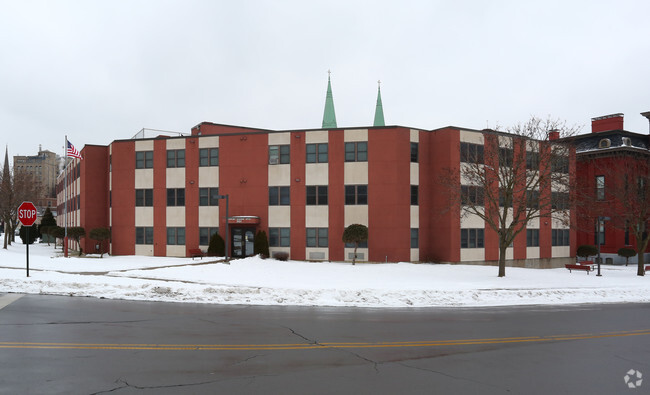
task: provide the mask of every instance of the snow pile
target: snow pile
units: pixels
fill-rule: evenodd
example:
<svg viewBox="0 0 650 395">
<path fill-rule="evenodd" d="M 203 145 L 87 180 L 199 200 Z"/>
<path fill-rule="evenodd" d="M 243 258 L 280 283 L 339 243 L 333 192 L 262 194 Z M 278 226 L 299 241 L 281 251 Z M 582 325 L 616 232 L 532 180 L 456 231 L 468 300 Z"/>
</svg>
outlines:
<svg viewBox="0 0 650 395">
<path fill-rule="evenodd" d="M 474 306 L 630 302 L 650 302 L 650 278 L 636 276 L 636 266 L 602 266 L 602 277 L 580 271 L 571 273 L 564 269 L 537 269 L 507 268 L 505 278 L 497 278 L 497 267 L 481 266 L 412 264 L 408 263 L 384 264 L 315 263 L 311 262 L 263 260 L 257 257 L 235 260 L 228 264 L 209 258 L 200 259 L 132 256 L 76 257 L 63 258 L 60 251 L 46 245 L 30 245 L 30 277 L 26 277 L 25 245 L 16 244 L 0 252 L 0 292 L 88 296 L 118 299 L 231 304 L 346 306 L 381 307 Z"/>
</svg>

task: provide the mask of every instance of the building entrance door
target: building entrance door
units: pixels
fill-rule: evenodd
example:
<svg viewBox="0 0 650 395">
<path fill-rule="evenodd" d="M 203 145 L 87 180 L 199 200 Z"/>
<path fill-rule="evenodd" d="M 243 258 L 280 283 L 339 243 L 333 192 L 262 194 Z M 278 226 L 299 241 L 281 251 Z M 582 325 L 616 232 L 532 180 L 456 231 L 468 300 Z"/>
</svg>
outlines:
<svg viewBox="0 0 650 395">
<path fill-rule="evenodd" d="M 232 228 L 232 257 L 236 258 L 240 258 L 253 255 L 254 253 L 254 229 L 249 227 L 245 228 L 241 227 Z"/>
</svg>

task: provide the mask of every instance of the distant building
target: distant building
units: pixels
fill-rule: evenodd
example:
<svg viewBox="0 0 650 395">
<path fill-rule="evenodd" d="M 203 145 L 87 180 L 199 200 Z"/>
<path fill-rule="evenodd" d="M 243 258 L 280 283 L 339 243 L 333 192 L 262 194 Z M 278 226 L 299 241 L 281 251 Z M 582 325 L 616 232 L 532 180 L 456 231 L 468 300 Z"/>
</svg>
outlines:
<svg viewBox="0 0 650 395">
<path fill-rule="evenodd" d="M 51 151 L 43 150 L 40 145 L 38 155 L 32 156 L 13 156 L 13 163 L 14 173 L 18 170 L 24 172 L 31 174 L 42 186 L 42 195 L 33 202 L 38 208 L 44 210 L 44 208 L 49 207 L 54 210 L 56 206 L 56 181 L 60 170 L 61 158 Z"/>
</svg>

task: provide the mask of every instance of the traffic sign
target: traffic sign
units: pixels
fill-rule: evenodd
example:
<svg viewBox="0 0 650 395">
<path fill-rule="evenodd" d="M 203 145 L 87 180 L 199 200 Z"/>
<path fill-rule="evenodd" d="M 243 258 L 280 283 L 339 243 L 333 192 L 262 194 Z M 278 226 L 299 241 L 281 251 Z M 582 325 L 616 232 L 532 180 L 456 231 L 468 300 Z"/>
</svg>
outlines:
<svg viewBox="0 0 650 395">
<path fill-rule="evenodd" d="M 18 209 L 18 220 L 25 226 L 29 227 L 33 225 L 37 218 L 37 212 L 36 208 L 32 202 L 25 201 L 21 204 Z"/>
</svg>

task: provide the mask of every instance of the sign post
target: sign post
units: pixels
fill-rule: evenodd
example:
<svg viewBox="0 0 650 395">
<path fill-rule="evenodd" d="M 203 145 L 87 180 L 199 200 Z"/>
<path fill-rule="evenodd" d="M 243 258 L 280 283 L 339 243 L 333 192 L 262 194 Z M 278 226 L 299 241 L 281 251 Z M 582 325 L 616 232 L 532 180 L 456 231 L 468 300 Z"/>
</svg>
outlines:
<svg viewBox="0 0 650 395">
<path fill-rule="evenodd" d="M 37 216 L 37 212 L 36 208 L 32 202 L 25 201 L 21 204 L 18 209 L 18 220 L 21 222 L 22 226 L 26 227 L 26 272 L 28 278 L 29 276 L 29 250 L 30 238 L 29 233 L 30 229 L 36 220 Z"/>
</svg>

